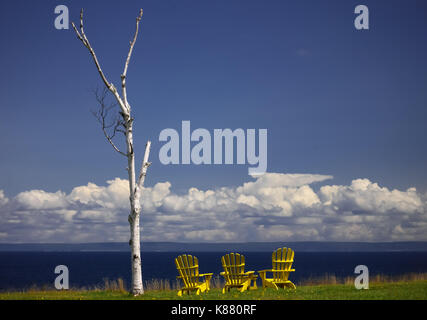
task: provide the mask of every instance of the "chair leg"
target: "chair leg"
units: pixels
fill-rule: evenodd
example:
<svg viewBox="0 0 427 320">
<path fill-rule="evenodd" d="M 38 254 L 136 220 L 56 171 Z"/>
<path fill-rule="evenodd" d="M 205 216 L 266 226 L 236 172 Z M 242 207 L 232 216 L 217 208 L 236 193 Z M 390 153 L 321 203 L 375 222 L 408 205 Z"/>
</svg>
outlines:
<svg viewBox="0 0 427 320">
<path fill-rule="evenodd" d="M 206 290 L 209 291 L 210 289 L 210 281 L 212 277 L 213 276 L 206 276 L 205 278 Z"/>
<path fill-rule="evenodd" d="M 264 290 L 267 286 L 267 284 L 265 280 L 263 278 L 262 281 L 262 287 Z"/>
<path fill-rule="evenodd" d="M 242 292 L 243 292 L 247 290 L 251 282 L 251 279 L 247 279 L 249 280 L 246 280 L 243 284 L 241 289 L 239 289 L 241 293 Z"/>
<path fill-rule="evenodd" d="M 252 284 L 249 289 L 252 290 L 256 290 L 258 288 L 257 285 L 257 278 L 255 277 L 250 280 L 252 280 Z"/>
<path fill-rule="evenodd" d="M 291 282 L 287 283 L 286 284 L 285 286 L 286 286 L 292 289 L 296 289 L 296 286 Z"/>
<path fill-rule="evenodd" d="M 200 285 L 198 291 L 203 292 L 207 290 L 209 290 L 207 283 L 202 283 L 204 284 Z"/>
<path fill-rule="evenodd" d="M 263 271 L 259 272 L 260 277 L 262 282 L 262 288 L 265 289 L 266 287 L 265 280 L 266 276 L 266 272 L 261 272 Z"/>
<path fill-rule="evenodd" d="M 264 289 L 269 287 L 274 289 L 277 290 L 279 289 L 277 285 L 274 282 L 266 280 L 264 284 L 263 282 L 263 289 Z"/>
</svg>

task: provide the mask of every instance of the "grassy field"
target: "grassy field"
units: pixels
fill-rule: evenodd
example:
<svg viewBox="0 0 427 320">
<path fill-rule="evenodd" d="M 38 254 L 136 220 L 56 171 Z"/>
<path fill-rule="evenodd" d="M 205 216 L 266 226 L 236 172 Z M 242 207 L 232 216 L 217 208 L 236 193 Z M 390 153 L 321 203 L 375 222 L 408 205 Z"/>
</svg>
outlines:
<svg viewBox="0 0 427 320">
<path fill-rule="evenodd" d="M 160 281 L 146 285 L 146 291 L 144 295 L 137 297 L 132 296 L 124 289 L 122 280 L 114 281 L 108 281 L 103 288 L 85 289 L 74 289 L 59 291 L 50 289 L 46 290 L 34 288 L 23 291 L 5 292 L 0 292 L 0 300 L 166 300 L 241 300 L 361 300 L 427 300 L 427 274 L 404 276 L 397 279 L 389 279 L 385 277 L 379 277 L 372 279 L 367 290 L 356 290 L 350 278 L 338 281 L 335 277 L 328 276 L 321 279 L 311 279 L 297 286 L 296 290 L 287 289 L 278 291 L 271 289 L 264 290 L 261 288 L 241 293 L 235 289 L 225 294 L 221 293 L 220 283 L 214 283 L 214 287 L 210 292 L 199 295 L 192 294 L 178 297 L 176 288 L 171 288 Z"/>
</svg>

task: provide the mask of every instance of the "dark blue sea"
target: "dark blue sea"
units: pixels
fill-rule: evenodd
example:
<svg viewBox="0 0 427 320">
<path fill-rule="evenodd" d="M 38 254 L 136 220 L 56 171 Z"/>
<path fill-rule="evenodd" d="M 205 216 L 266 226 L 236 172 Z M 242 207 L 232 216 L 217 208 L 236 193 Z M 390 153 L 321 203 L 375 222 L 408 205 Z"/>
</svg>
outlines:
<svg viewBox="0 0 427 320">
<path fill-rule="evenodd" d="M 88 287 L 102 285 L 106 278 L 114 280 L 120 277 L 124 279 L 128 288 L 130 283 L 130 253 L 124 252 L 0 252 L 0 290 L 25 289 L 35 285 L 39 287 L 48 286 L 54 286 L 54 280 L 57 275 L 53 272 L 57 265 L 66 265 L 69 270 L 69 279 L 70 287 Z M 320 252 L 296 252 L 294 266 L 296 270 L 291 276 L 291 280 L 297 284 L 302 280 L 327 274 L 334 274 L 338 277 L 356 276 L 353 269 L 358 265 L 366 265 L 369 269 L 369 274 L 399 275 L 414 272 L 427 272 L 427 252 L 332 252 L 328 253 Z M 142 252 L 143 276 L 145 281 L 152 279 L 161 279 L 176 280 L 177 272 L 173 259 L 181 253 L 173 252 Z M 193 254 L 199 258 L 200 272 L 205 273 L 212 272 L 218 275 L 222 270 L 220 259 L 224 252 L 194 252 Z M 246 256 L 246 270 L 259 270 L 271 268 L 271 252 L 239 252 Z"/>
</svg>

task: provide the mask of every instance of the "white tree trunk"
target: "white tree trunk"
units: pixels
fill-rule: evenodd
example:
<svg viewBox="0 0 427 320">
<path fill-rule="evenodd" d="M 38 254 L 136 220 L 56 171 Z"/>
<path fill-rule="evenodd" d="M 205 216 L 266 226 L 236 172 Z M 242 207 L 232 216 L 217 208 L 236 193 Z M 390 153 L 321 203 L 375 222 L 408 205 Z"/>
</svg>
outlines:
<svg viewBox="0 0 427 320">
<path fill-rule="evenodd" d="M 78 38 L 90 52 L 97 68 L 98 72 L 106 87 L 115 97 L 121 110 L 121 114 L 125 128 L 126 144 L 127 153 L 125 153 L 119 150 L 105 131 L 104 122 L 102 122 L 104 133 L 107 139 L 116 151 L 127 157 L 128 163 L 129 188 L 130 194 L 130 213 L 128 217 L 130 228 L 131 263 L 132 277 L 132 291 L 133 295 L 143 294 L 144 292 L 142 280 L 140 240 L 140 216 L 141 210 L 140 195 L 145 179 L 147 169 L 150 164 L 148 161 L 151 143 L 150 141 L 147 142 L 144 156 L 138 181 L 136 181 L 135 160 L 135 155 L 133 145 L 133 119 L 131 116 L 131 108 L 127 100 L 126 85 L 126 76 L 130 59 L 138 33 L 139 23 L 143 14 L 142 8 L 136 20 L 136 29 L 133 39 L 130 43 L 130 47 L 121 78 L 122 96 L 120 96 L 114 84 L 108 81 L 104 74 L 94 51 L 90 44 L 83 27 L 83 8 L 80 14 L 80 33 L 73 22 L 72 25 Z"/>
<path fill-rule="evenodd" d="M 130 197 L 131 211 L 128 219 L 130 227 L 131 238 L 130 236 L 131 256 L 132 282 L 132 292 L 134 296 L 139 295 L 144 293 L 142 278 L 142 269 L 140 243 L 140 223 L 141 203 L 140 198 L 141 192 L 145 179 L 147 169 L 150 164 L 148 161 L 151 143 L 150 141 L 147 142 L 144 156 L 141 167 L 141 172 L 136 183 L 135 166 L 133 147 L 132 120 L 129 120 L 130 124 L 126 131 L 126 135 L 128 148 L 128 167 L 129 177 Z"/>
<path fill-rule="evenodd" d="M 130 226 L 131 238 L 130 242 L 131 248 L 131 259 L 132 281 L 132 294 L 136 296 L 136 295 L 143 294 L 144 290 L 142 280 L 142 266 L 141 261 L 140 238 L 140 213 L 136 214 L 136 211 L 133 211 L 134 218 L 130 219 Z"/>
<path fill-rule="evenodd" d="M 132 124 L 132 119 L 128 118 L 127 121 L 126 132 L 126 136 L 128 160 L 129 189 L 130 191 L 130 205 L 131 203 L 130 214 L 128 218 L 130 226 L 131 265 L 132 277 L 132 291 L 133 295 L 138 295 L 144 293 L 142 281 L 141 259 L 140 246 L 140 224 L 139 226 L 141 208 L 139 198 L 139 191 L 136 185 L 135 162 L 134 158 Z"/>
</svg>

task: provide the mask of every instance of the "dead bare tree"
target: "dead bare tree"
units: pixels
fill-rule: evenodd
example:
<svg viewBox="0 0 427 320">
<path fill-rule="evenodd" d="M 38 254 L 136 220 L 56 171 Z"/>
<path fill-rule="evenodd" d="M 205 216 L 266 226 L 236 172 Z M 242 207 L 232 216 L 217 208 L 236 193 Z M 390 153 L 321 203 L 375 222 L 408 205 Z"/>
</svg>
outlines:
<svg viewBox="0 0 427 320">
<path fill-rule="evenodd" d="M 149 164 L 148 160 L 150 151 L 151 141 L 147 142 L 143 159 L 138 179 L 136 179 L 135 156 L 133 141 L 133 123 L 134 119 L 131 116 L 131 107 L 127 100 L 126 79 L 129 63 L 135 43 L 137 39 L 139 28 L 139 22 L 142 20 L 143 10 L 141 9 L 136 20 L 136 28 L 134 36 L 130 42 L 130 46 L 121 77 L 122 94 L 120 95 L 113 83 L 108 81 L 102 70 L 94 50 L 91 45 L 84 31 L 83 22 L 83 8 L 80 13 L 80 32 L 72 22 L 72 25 L 78 38 L 89 51 L 93 59 L 99 74 L 102 80 L 105 85 L 105 89 L 102 94 L 96 94 L 97 101 L 100 105 L 100 110 L 94 114 L 100 123 L 105 136 L 108 141 L 117 152 L 127 158 L 130 196 L 130 212 L 128 219 L 130 226 L 130 239 L 129 243 L 131 248 L 132 290 L 133 295 L 139 295 L 144 293 L 142 278 L 140 246 L 140 224 L 141 202 L 140 204 L 141 193 Z M 108 91 L 112 93 L 120 109 L 118 117 L 111 123 L 107 123 L 108 112 L 114 107 L 105 103 L 105 97 Z M 113 142 L 113 138 L 117 132 L 121 132 L 125 135 L 126 145 L 126 152 L 121 151 Z M 113 129 L 113 134 L 106 131 L 111 128 Z"/>
</svg>

